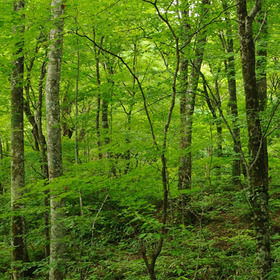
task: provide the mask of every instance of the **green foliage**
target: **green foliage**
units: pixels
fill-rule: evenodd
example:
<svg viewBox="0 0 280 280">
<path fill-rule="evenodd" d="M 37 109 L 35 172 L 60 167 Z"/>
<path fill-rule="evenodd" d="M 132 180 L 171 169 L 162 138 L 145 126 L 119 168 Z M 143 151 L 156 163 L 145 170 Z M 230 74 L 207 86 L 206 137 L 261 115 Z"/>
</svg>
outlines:
<svg viewBox="0 0 280 280">
<path fill-rule="evenodd" d="M 48 242 L 45 238 L 44 214 L 50 211 L 44 200 L 49 190 L 65 201 L 63 208 L 66 250 L 65 257 L 66 279 L 149 280 L 142 254 L 143 244 L 150 259 L 161 237 L 163 204 L 162 169 L 161 157 L 163 152 L 167 160 L 168 207 L 163 249 L 157 260 L 155 268 L 158 280 L 177 279 L 216 280 L 220 279 L 249 280 L 257 279 L 258 275 L 255 254 L 255 240 L 247 179 L 243 172 L 238 185 L 232 185 L 232 165 L 234 156 L 231 130 L 235 121 L 228 108 L 229 98 L 225 62 L 231 55 L 235 56 L 240 139 L 245 159 L 249 158 L 247 146 L 248 142 L 246 115 L 238 40 L 234 40 L 234 53 L 227 53 L 225 49 L 227 23 L 220 1 L 212 1 L 208 13 L 201 16 L 202 10 L 201 1 L 182 1 L 178 4 L 165 0 L 157 1 L 159 11 L 149 2 L 137 0 L 125 1 L 77 1 L 69 0 L 65 5 L 65 27 L 61 82 L 61 124 L 71 132 L 62 138 L 64 175 L 50 183 L 42 177 L 40 151 L 35 151 L 31 123 L 25 117 L 25 162 L 26 186 L 19 203 L 25 206 L 18 213 L 24 216 L 26 231 L 25 236 L 30 262 L 22 264 L 22 269 L 34 270 L 34 279 L 46 279 L 49 267 L 44 251 Z M 270 183 L 270 201 L 273 265 L 268 279 L 280 279 L 279 253 L 280 248 L 279 231 L 280 195 L 279 166 L 279 62 L 278 55 L 279 3 L 275 1 L 266 1 L 269 8 L 268 61 L 268 97 L 266 111 L 261 114 L 263 131 L 269 134 L 268 143 Z M 0 163 L 0 279 L 11 279 L 10 259 L 11 255 L 10 234 L 10 152 L 9 79 L 14 40 L 12 33 L 12 0 L 0 3 L 0 70 L 0 117 L 1 123 L 0 134 L 3 150 L 3 158 Z M 181 125 L 180 118 L 180 98 L 185 94 L 180 72 L 176 80 L 176 91 L 175 105 L 166 139 L 166 149 L 162 151 L 163 134 L 170 108 L 174 74 L 176 64 L 175 39 L 169 27 L 174 31 L 181 48 L 183 39 L 181 11 L 185 3 L 190 3 L 186 34 L 189 44 L 180 50 L 180 55 L 186 55 L 190 66 L 197 57 L 195 51 L 198 31 L 206 31 L 208 37 L 202 68 L 203 75 L 211 91 L 221 98 L 220 113 L 210 94 L 211 101 L 216 113 L 215 118 L 207 105 L 203 81 L 200 77 L 197 91 L 192 130 L 193 135 L 191 148 L 180 150 Z M 30 92 L 25 97 L 30 103 L 32 115 L 37 116 L 41 68 L 45 61 L 49 43 L 49 31 L 51 27 L 49 1 L 26 1 L 25 16 L 25 86 L 30 73 Z M 179 158 L 192 151 L 192 189 L 178 190 Z M 237 27 L 235 7 L 228 10 L 235 39 Z M 42 116 L 42 132 L 46 135 L 45 107 L 43 99 Z M 107 109 L 109 131 L 102 121 Z M 222 131 L 222 140 L 218 136 L 217 127 L 220 123 Z M 76 143 L 79 149 L 78 165 L 75 157 Z M 77 87 L 77 69 L 79 65 L 79 82 Z M 77 144 L 75 140 L 75 125 L 77 125 Z M 188 202 L 182 208 L 182 198 Z M 96 124 L 99 113 L 99 132 Z M 97 80 L 98 69 L 100 76 L 100 85 Z M 97 102 L 99 96 L 101 101 L 99 109 Z M 223 147 L 221 154 L 217 143 Z M 95 66 L 99 58 L 99 69 Z M 78 95 L 76 112 L 76 91 Z M 151 125 L 154 133 L 154 140 L 151 132 Z M 255 33 L 260 29 L 256 24 Z M 230 6 L 235 1 L 227 1 Z M 167 21 L 162 20 L 158 13 Z"/>
</svg>

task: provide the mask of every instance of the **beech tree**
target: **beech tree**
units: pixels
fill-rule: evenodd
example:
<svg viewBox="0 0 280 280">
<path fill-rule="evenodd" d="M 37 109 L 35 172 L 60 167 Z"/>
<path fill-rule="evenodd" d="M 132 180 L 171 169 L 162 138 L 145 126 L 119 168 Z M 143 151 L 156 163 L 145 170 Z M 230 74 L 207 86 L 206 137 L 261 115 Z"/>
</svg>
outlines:
<svg viewBox="0 0 280 280">
<path fill-rule="evenodd" d="M 24 55 L 23 51 L 24 43 L 24 17 L 23 10 L 25 4 L 23 0 L 13 2 L 15 15 L 15 20 L 13 34 L 15 44 L 14 48 L 13 63 L 11 77 L 11 208 L 12 212 L 11 221 L 12 227 L 11 231 L 12 245 L 12 276 L 13 280 L 21 280 L 24 276 L 23 272 L 24 270 L 22 265 L 28 260 L 28 256 L 24 238 L 24 219 L 21 212 L 23 207 L 21 200 L 24 191 L 25 183 L 24 156 L 24 141 L 23 104 L 23 86 L 24 64 Z"/>
<path fill-rule="evenodd" d="M 260 278 L 266 279 L 271 267 L 270 234 L 268 203 L 269 196 L 268 191 L 268 179 L 267 156 L 267 151 L 265 137 L 262 130 L 260 113 L 261 111 L 260 105 L 263 101 L 258 90 L 256 75 L 256 60 L 255 45 L 253 35 L 253 21 L 262 6 L 262 0 L 256 0 L 252 9 L 248 13 L 246 0 L 237 0 L 237 14 L 239 29 L 240 48 L 241 54 L 243 79 L 246 102 L 246 112 L 249 140 L 249 164 L 247 167 L 247 172 L 251 202 L 256 233 L 257 259 L 260 271 Z"/>
<path fill-rule="evenodd" d="M 62 54 L 63 34 L 63 16 L 64 6 L 62 0 L 53 0 L 51 4 L 52 12 L 52 17 L 53 27 L 50 32 L 50 37 L 51 43 L 48 55 L 48 63 L 46 83 L 46 95 L 47 139 L 48 162 L 49 172 L 49 178 L 51 189 L 50 201 L 51 213 L 50 217 L 51 221 L 50 246 L 50 265 L 49 280 L 60 280 L 64 278 L 63 256 L 65 251 L 63 218 L 64 217 L 63 210 L 63 200 L 59 195 L 62 190 L 56 188 L 53 180 L 63 175 L 61 138 L 60 114 L 59 97 L 59 90 Z"/>
</svg>

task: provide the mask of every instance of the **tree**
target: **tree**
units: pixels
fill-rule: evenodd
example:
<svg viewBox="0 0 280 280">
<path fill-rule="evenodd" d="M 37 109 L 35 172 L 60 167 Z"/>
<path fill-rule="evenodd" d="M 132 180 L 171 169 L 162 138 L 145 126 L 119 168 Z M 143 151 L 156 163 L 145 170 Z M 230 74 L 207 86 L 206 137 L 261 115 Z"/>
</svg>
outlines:
<svg viewBox="0 0 280 280">
<path fill-rule="evenodd" d="M 180 159 L 178 186 L 179 189 L 187 189 L 191 188 L 192 166 L 192 157 L 191 153 L 192 139 L 193 116 L 195 104 L 196 93 L 198 85 L 204 50 L 206 42 L 206 38 L 205 29 L 196 35 L 195 46 L 195 57 L 193 61 L 188 61 L 186 48 L 185 49 L 186 54 L 182 55 L 181 63 L 182 89 L 183 93 L 181 95 L 180 104 L 181 126 L 180 148 L 182 152 Z M 188 31 L 189 25 L 187 21 L 189 3 L 184 1 L 181 5 L 185 8 L 182 12 L 183 17 L 182 20 L 182 37 L 183 46 L 186 47 L 190 40 L 187 34 L 191 31 Z M 207 12 L 206 6 L 209 2 L 208 0 L 204 0 L 202 4 L 201 15 L 201 23 Z M 188 72 L 189 64 L 191 64 L 190 75 Z"/>
<path fill-rule="evenodd" d="M 15 41 L 15 48 L 13 56 L 13 64 L 11 76 L 11 207 L 12 213 L 11 222 L 12 226 L 11 230 L 12 244 L 12 276 L 13 280 L 19 280 L 23 278 L 23 269 L 22 264 L 26 262 L 28 259 L 27 251 L 24 240 L 24 219 L 21 213 L 23 206 L 21 199 L 25 185 L 24 156 L 24 134 L 23 111 L 24 102 L 23 101 L 23 86 L 24 64 L 24 55 L 23 51 L 24 43 L 24 16 L 23 11 L 25 4 L 24 0 L 14 2 L 15 21 L 13 33 Z"/>
<path fill-rule="evenodd" d="M 50 37 L 51 43 L 48 55 L 49 62 L 48 63 L 46 83 L 46 90 L 47 134 L 48 165 L 49 167 L 49 179 L 51 186 L 53 180 L 63 175 L 61 136 L 60 117 L 59 94 L 59 90 L 62 54 L 63 34 L 63 20 L 62 16 L 64 11 L 64 6 L 62 0 L 53 0 L 51 4 L 53 27 L 50 32 Z M 50 254 L 50 265 L 49 280 L 60 280 L 64 278 L 63 257 L 65 249 L 65 245 L 63 241 L 64 236 L 63 217 L 63 199 L 59 197 L 61 190 L 56 190 L 52 187 L 50 199 L 51 215 Z"/>
<path fill-rule="evenodd" d="M 226 11 L 226 15 L 225 19 L 226 25 L 226 39 L 222 36 L 221 38 L 223 46 L 229 56 L 224 62 L 225 66 L 226 73 L 228 86 L 229 98 L 229 105 L 231 113 L 232 118 L 233 134 L 233 150 L 235 154 L 234 157 L 232 167 L 232 179 L 233 185 L 237 185 L 239 182 L 239 177 L 241 174 L 241 162 L 239 154 L 240 152 L 240 129 L 238 125 L 238 111 L 236 91 L 236 73 L 235 66 L 234 47 L 232 34 L 233 34 L 228 11 Z M 227 1 L 223 1 L 223 7 L 225 11 L 228 8 Z"/>
<path fill-rule="evenodd" d="M 239 35 L 243 78 L 246 101 L 246 112 L 249 140 L 249 164 L 247 167 L 247 172 L 250 195 L 250 199 L 252 207 L 255 229 L 256 233 L 257 259 L 260 271 L 260 278 L 266 278 L 271 268 L 270 233 L 268 203 L 268 178 L 266 141 L 264 141 L 266 136 L 262 134 L 260 111 L 261 111 L 260 104 L 261 98 L 257 88 L 256 70 L 255 45 L 253 35 L 253 21 L 262 6 L 262 0 L 256 0 L 252 9 L 248 14 L 246 0 L 236 0 L 239 31 Z"/>
</svg>

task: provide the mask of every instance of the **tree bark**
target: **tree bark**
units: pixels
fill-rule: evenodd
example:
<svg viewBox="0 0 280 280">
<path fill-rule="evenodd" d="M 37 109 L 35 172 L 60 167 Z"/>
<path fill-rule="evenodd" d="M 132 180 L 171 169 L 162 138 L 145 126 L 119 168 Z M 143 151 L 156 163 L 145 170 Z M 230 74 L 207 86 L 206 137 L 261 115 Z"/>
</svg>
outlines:
<svg viewBox="0 0 280 280">
<path fill-rule="evenodd" d="M 266 279 L 271 267 L 270 236 L 270 231 L 268 205 L 268 179 L 266 142 L 263 137 L 259 112 L 261 111 L 260 102 L 260 94 L 258 91 L 255 68 L 256 64 L 255 53 L 255 46 L 253 37 L 252 24 L 257 12 L 261 10 L 261 0 L 258 0 L 248 15 L 246 0 L 236 0 L 239 30 L 239 34 L 242 66 L 243 78 L 246 101 L 246 114 L 249 138 L 249 168 L 248 181 L 250 193 L 250 200 L 252 204 L 254 223 L 256 234 L 256 242 L 257 260 L 259 268 L 259 279 Z"/>
<path fill-rule="evenodd" d="M 267 77 L 266 73 L 267 63 L 267 43 L 268 31 L 267 18 L 267 14 L 265 11 L 261 10 L 258 15 L 257 18 L 258 26 L 260 26 L 260 29 L 259 34 L 256 41 L 257 57 L 256 61 L 257 69 L 257 87 L 259 95 L 259 97 L 260 111 L 264 111 L 266 110 L 267 100 Z M 263 139 L 264 143 L 264 146 L 266 158 L 266 167 L 268 171 L 268 164 L 267 143 L 267 139 L 265 138 Z"/>
<path fill-rule="evenodd" d="M 62 156 L 61 137 L 60 116 L 59 93 L 60 76 L 62 55 L 63 35 L 63 21 L 62 17 L 63 13 L 63 2 L 60 0 L 53 0 L 51 4 L 52 12 L 52 18 L 53 26 L 50 32 L 50 37 L 51 43 L 48 58 L 49 59 L 47 72 L 46 87 L 46 106 L 47 128 L 47 144 L 48 156 L 49 178 L 51 186 L 53 180 L 63 175 Z M 50 202 L 51 214 L 50 255 L 50 265 L 49 280 L 63 280 L 65 268 L 63 264 L 64 260 L 65 245 L 63 240 L 65 236 L 63 222 L 64 215 L 63 212 L 64 201 L 59 197 L 62 191 L 61 189 L 56 189 L 53 185 L 51 189 Z"/>
<path fill-rule="evenodd" d="M 24 43 L 24 32 L 25 28 L 23 23 L 24 15 L 20 16 L 20 14 L 24 8 L 26 2 L 22 1 L 14 1 L 14 10 L 16 17 L 13 31 L 13 35 L 16 41 L 15 46 L 15 52 L 13 56 L 11 79 L 11 209 L 12 213 L 11 218 L 12 259 L 12 280 L 18 280 L 23 279 L 25 275 L 23 272 L 24 264 L 28 259 L 27 251 L 24 240 L 24 221 L 23 217 L 20 213 L 24 205 L 20 202 L 25 185 L 24 158 L 24 123 L 23 116 L 24 108 L 23 89 L 24 67 L 24 55 L 23 51 Z"/>
</svg>

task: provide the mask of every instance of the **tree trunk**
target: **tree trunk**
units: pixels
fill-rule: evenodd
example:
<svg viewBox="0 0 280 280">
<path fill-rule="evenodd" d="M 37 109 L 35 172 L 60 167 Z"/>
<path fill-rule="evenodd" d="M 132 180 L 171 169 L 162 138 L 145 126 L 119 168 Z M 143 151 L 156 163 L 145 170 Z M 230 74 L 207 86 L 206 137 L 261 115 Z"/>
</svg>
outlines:
<svg viewBox="0 0 280 280">
<path fill-rule="evenodd" d="M 11 79 L 11 209 L 12 213 L 11 218 L 12 259 L 12 280 L 18 280 L 23 279 L 25 275 L 23 272 L 24 264 L 28 259 L 27 251 L 24 240 L 24 220 L 20 212 L 23 206 L 20 200 L 25 186 L 24 157 L 24 125 L 23 114 L 24 110 L 23 93 L 24 63 L 24 56 L 23 52 L 24 40 L 24 32 L 25 28 L 23 22 L 25 16 L 19 16 L 23 9 L 25 4 L 24 1 L 14 1 L 14 12 L 19 17 L 15 21 L 13 35 L 16 41 L 15 46 L 15 52 L 13 56 Z"/>
<path fill-rule="evenodd" d="M 217 152 L 216 154 L 218 158 L 222 157 L 223 155 L 223 150 L 222 145 L 223 141 L 222 128 L 222 123 L 220 114 L 217 114 L 217 110 L 219 113 L 221 109 L 221 104 L 220 91 L 219 87 L 218 80 L 211 68 L 211 64 L 210 66 L 211 72 L 214 77 L 215 89 L 215 97 L 214 97 L 215 101 L 213 102 L 209 96 L 206 83 L 205 81 L 203 82 L 204 92 L 206 98 L 206 102 L 215 122 L 217 134 Z M 218 164 L 216 164 L 215 167 L 217 170 L 217 176 L 220 180 L 221 178 L 221 166 Z M 218 74 L 220 71 L 220 69 L 218 69 Z M 214 96 L 214 92 L 213 94 L 212 92 L 212 96 Z"/>
<path fill-rule="evenodd" d="M 126 138 L 126 142 L 128 147 L 129 147 L 125 153 L 125 158 L 126 162 L 125 165 L 124 174 L 126 174 L 130 171 L 131 167 L 130 168 L 131 162 L 131 151 L 129 146 L 131 142 L 130 138 L 131 128 L 132 112 L 134 105 L 134 100 L 129 104 L 129 108 L 128 113 L 125 109 L 125 112 L 127 116 L 127 132 L 128 134 Z M 137 45 L 138 44 L 134 43 L 133 54 L 133 72 L 136 73 L 137 61 Z M 134 99 L 136 94 L 135 85 L 136 87 L 136 80 L 134 76 L 133 79 L 133 83 L 132 81 L 133 87 L 132 92 L 130 91 L 128 91 L 130 95 L 131 98 Z"/>
<path fill-rule="evenodd" d="M 43 179 L 48 179 L 49 177 L 48 167 L 47 148 L 46 140 L 42 129 L 42 114 L 43 92 L 43 87 L 44 79 L 46 72 L 46 61 L 44 61 L 41 66 L 41 70 L 39 84 L 39 94 L 37 104 L 36 106 L 35 119 L 38 129 L 38 139 L 40 147 L 41 155 L 41 171 Z M 50 207 L 49 198 L 49 190 L 45 190 L 44 194 L 45 194 L 43 203 L 46 210 L 45 209 L 44 216 L 44 221 L 45 243 L 46 241 L 45 248 L 45 257 L 48 257 L 50 253 L 50 245 L 49 222 L 49 205 Z"/>
<path fill-rule="evenodd" d="M 102 97 L 101 112 L 102 112 L 101 116 L 103 133 L 104 135 L 104 147 L 106 147 L 110 142 L 110 138 L 109 115 L 109 103 L 111 92 L 105 92 Z M 114 82 L 111 80 L 111 76 L 113 75 L 113 70 L 111 65 L 108 65 L 104 64 L 105 71 L 106 70 L 108 70 L 108 75 L 107 82 L 112 85 L 112 91 L 113 89 Z M 107 151 L 106 153 L 106 157 L 107 159 L 111 158 L 111 156 L 110 152 Z"/>
<path fill-rule="evenodd" d="M 179 173 L 178 182 L 178 189 L 186 189 L 191 188 L 192 180 L 192 155 L 191 151 L 192 139 L 192 134 L 193 116 L 195 104 L 196 91 L 197 89 L 204 50 L 206 42 L 206 36 L 205 32 L 201 32 L 198 36 L 195 49 L 195 58 L 192 64 L 190 76 L 188 78 L 188 66 L 189 62 L 186 56 L 182 55 L 181 71 L 182 75 L 182 92 L 180 101 L 181 131 L 180 148 L 182 152 L 180 159 Z M 186 35 L 186 27 L 187 29 L 186 19 L 183 18 L 183 31 L 185 37 Z M 208 0 L 204 0 L 202 5 L 208 4 Z M 205 14 L 207 8 L 204 7 L 202 10 Z M 184 11 L 182 15 L 186 16 L 187 11 Z M 184 41 L 188 41 L 188 38 L 184 38 L 183 42 Z"/>
<path fill-rule="evenodd" d="M 267 77 L 266 73 L 267 63 L 267 39 L 268 35 L 267 16 L 266 11 L 265 13 L 262 9 L 257 17 L 257 21 L 259 26 L 260 26 L 261 32 L 260 32 L 256 42 L 257 55 L 257 59 L 256 63 L 257 67 L 257 85 L 259 96 L 260 111 L 264 111 L 266 110 L 267 98 Z M 267 143 L 267 139 L 265 138 L 263 139 L 264 143 L 264 146 L 266 158 L 266 167 L 268 171 L 268 164 Z"/>
<path fill-rule="evenodd" d="M 266 279 L 271 267 L 270 236 L 270 231 L 268 205 L 268 180 L 267 157 L 266 140 L 265 142 L 262 134 L 261 123 L 259 114 L 261 110 L 260 105 L 260 94 L 258 91 L 255 67 L 255 46 L 253 37 L 252 24 L 257 12 L 261 10 L 261 0 L 258 0 L 248 15 L 246 0 L 237 0 L 237 14 L 239 26 L 239 35 L 241 51 L 241 55 L 243 78 L 246 101 L 246 114 L 249 138 L 249 168 L 248 181 L 250 193 L 250 200 L 252 205 L 254 222 L 256 234 L 256 241 L 257 261 L 259 268 L 259 279 Z"/>
<path fill-rule="evenodd" d="M 94 45 L 95 60 L 96 76 L 96 80 L 98 88 L 97 104 L 96 119 L 95 118 L 96 126 L 97 143 L 98 151 L 98 156 L 99 160 L 102 159 L 101 145 L 100 122 L 100 116 L 101 106 L 100 87 L 101 83 L 100 72 L 100 52 L 102 51 L 95 46 Z M 95 29 L 93 29 L 93 36 L 94 40 L 96 40 Z M 100 45 L 102 46 L 103 40 L 104 37 L 101 37 Z"/>
<path fill-rule="evenodd" d="M 108 65 L 104 64 L 105 71 L 106 70 L 108 70 L 108 76 L 107 81 L 111 86 L 111 92 L 109 92 L 103 93 L 102 100 L 101 109 L 102 113 L 101 115 L 102 123 L 102 127 L 104 139 L 104 147 L 106 151 L 105 157 L 110 161 L 111 168 L 110 172 L 115 176 L 116 176 L 116 170 L 115 163 L 113 155 L 108 146 L 110 144 L 111 140 L 109 120 L 109 101 L 111 98 L 112 93 L 114 85 L 114 83 L 112 79 L 113 71 L 113 66 L 109 64 L 107 68 L 106 66 Z M 112 125 L 112 113 L 111 115 L 111 127 Z"/>
<path fill-rule="evenodd" d="M 234 51 L 233 38 L 232 27 L 230 21 L 229 14 L 227 11 L 225 12 L 226 30 L 226 34 L 227 40 L 222 40 L 225 51 L 229 54 L 229 57 L 224 61 L 228 85 L 229 101 L 228 105 L 230 109 L 230 113 L 232 118 L 233 136 L 233 150 L 234 154 L 232 166 L 232 183 L 234 187 L 240 184 L 241 167 L 240 150 L 241 146 L 240 139 L 240 129 L 238 123 L 238 108 L 237 104 L 236 83 L 236 79 L 235 62 Z M 227 1 L 223 1 L 223 9 L 226 10 L 228 8 Z"/>
<path fill-rule="evenodd" d="M 69 125 L 69 123 L 68 119 L 71 118 L 72 108 L 72 101 L 69 96 L 68 93 L 70 89 L 71 84 L 69 81 L 67 85 L 67 90 L 66 90 L 64 95 L 63 95 L 61 107 L 61 113 L 62 133 L 63 137 L 68 137 L 70 140 L 72 136 L 75 129 L 76 128 L 71 125 Z"/>
<path fill-rule="evenodd" d="M 46 87 L 46 106 L 47 128 L 47 144 L 48 156 L 49 178 L 51 186 L 53 180 L 63 175 L 62 160 L 61 133 L 60 120 L 59 91 L 62 53 L 63 35 L 63 20 L 61 16 L 63 15 L 63 6 L 61 0 L 53 0 L 51 4 L 53 27 L 50 32 L 50 37 L 51 43 L 48 58 L 49 59 L 47 72 Z M 64 277 L 65 266 L 64 268 L 64 259 L 65 245 L 63 240 L 65 236 L 63 222 L 64 215 L 63 210 L 63 199 L 59 198 L 62 191 L 61 189 L 56 189 L 52 185 L 50 198 L 51 216 L 50 253 L 50 265 L 49 280 L 62 280 Z"/>
<path fill-rule="evenodd" d="M 78 116 L 79 112 L 78 103 L 79 85 L 79 82 L 80 60 L 79 41 L 77 37 L 77 66 L 76 81 L 75 100 L 75 163 L 78 164 L 79 162 L 79 153 L 78 136 Z"/>
<path fill-rule="evenodd" d="M 223 153 L 222 142 L 223 144 L 222 127 L 221 115 L 216 113 L 216 111 L 220 112 L 221 110 L 221 101 L 219 84 L 218 80 L 218 76 L 220 72 L 220 67 L 215 74 L 212 68 L 209 64 L 210 70 L 214 78 L 215 90 L 215 97 L 216 103 L 212 108 L 212 110 L 210 109 L 215 120 L 216 129 L 217 133 L 217 152 L 216 154 L 218 158 L 222 157 Z M 217 169 L 217 177 L 221 179 L 221 167 L 219 164 L 214 167 Z"/>
<path fill-rule="evenodd" d="M 30 99 L 31 77 L 31 71 L 34 65 L 35 58 L 35 54 L 31 59 L 29 66 L 26 66 L 27 71 L 27 75 L 25 88 L 26 98 L 24 101 L 24 111 L 27 118 L 29 122 L 32 126 L 32 136 L 34 143 L 34 149 L 35 151 L 39 151 L 39 141 L 38 128 L 37 124 L 35 120 L 35 117 L 32 111 L 31 112 L 30 104 L 31 100 Z"/>
<path fill-rule="evenodd" d="M 191 144 L 191 127 L 188 121 L 190 113 L 192 114 L 194 106 L 194 99 L 195 95 L 191 92 L 192 93 L 188 93 L 187 89 L 188 89 L 189 62 L 186 55 L 181 55 L 181 62 L 180 66 L 181 78 L 181 84 L 182 92 L 180 95 L 180 147 L 182 154 L 180 157 L 180 161 L 178 179 L 178 190 L 189 188 L 191 187 L 191 174 L 192 168 L 191 163 L 191 152 L 187 150 Z M 189 10 L 182 10 L 182 28 L 184 39 L 183 37 L 183 42 L 187 41 L 187 31 L 190 27 L 187 22 L 189 14 Z M 191 107 L 187 111 L 187 104 L 190 103 Z M 185 8 L 188 6 L 184 4 Z"/>
<path fill-rule="evenodd" d="M 104 145 L 105 147 L 110 143 L 109 130 L 108 110 L 109 106 L 108 98 L 107 93 L 104 98 L 103 96 L 101 109 L 102 111 L 102 127 L 104 135 Z M 106 154 L 106 158 L 110 158 L 110 154 L 108 151 Z"/>
</svg>

